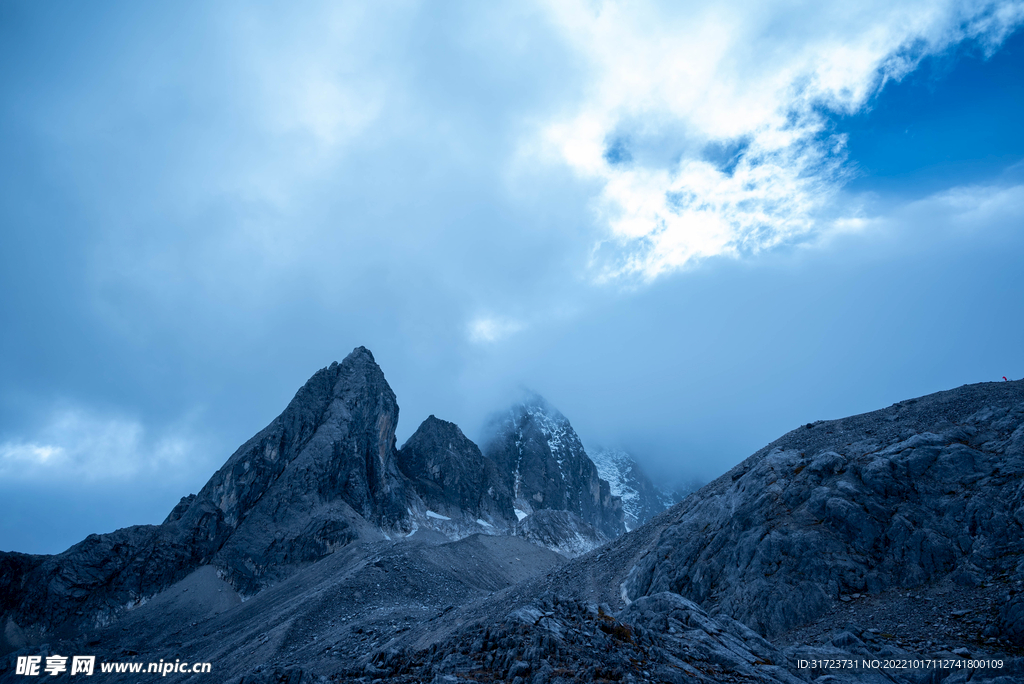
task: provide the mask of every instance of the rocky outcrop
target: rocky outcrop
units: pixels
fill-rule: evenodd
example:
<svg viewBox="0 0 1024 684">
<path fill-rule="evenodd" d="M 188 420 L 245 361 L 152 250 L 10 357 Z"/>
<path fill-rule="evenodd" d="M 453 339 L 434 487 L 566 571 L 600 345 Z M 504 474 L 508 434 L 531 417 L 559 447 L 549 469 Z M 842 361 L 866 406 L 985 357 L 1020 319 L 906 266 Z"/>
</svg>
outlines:
<svg viewBox="0 0 1024 684">
<path fill-rule="evenodd" d="M 600 477 L 608 481 L 611 494 L 620 498 L 622 502 L 626 531 L 635 529 L 659 513 L 682 499 L 683 495 L 678 493 L 665 491 L 655 486 L 630 454 L 622 449 L 609 449 L 601 448 L 588 451 L 589 456 L 597 468 Z"/>
<path fill-rule="evenodd" d="M 817 618 L 851 594 L 875 595 L 886 590 L 915 588 L 946 576 L 968 588 L 994 576 L 1024 578 L 1024 382 L 968 386 L 901 403 L 884 410 L 840 420 L 807 424 L 769 445 L 673 509 L 672 519 L 624 584 L 630 599 L 669 590 L 740 620 L 763 634 L 772 635 Z"/>
<path fill-rule="evenodd" d="M 198 566 L 211 563 L 243 594 L 251 593 L 359 538 L 379 538 L 382 530 L 408 531 L 407 493 L 396 463 L 395 432 L 399 412 L 394 395 L 369 351 L 360 346 L 341 362 L 318 371 L 299 391 L 279 418 L 239 448 L 198 494 L 183 498 L 161 526 L 136 526 L 101 535 L 92 535 L 59 555 L 40 557 L 1 553 L 0 617 L 6 626 L 1 646 L 5 652 L 49 637 L 54 631 L 74 631 L 106 624 L 120 612 L 185 577 Z"/>
<path fill-rule="evenodd" d="M 1024 647 L 1024 594 L 1018 594 L 1010 598 L 1004 605 L 1000 612 L 996 633 L 1003 636 L 1012 643 L 1020 647 Z"/>
<path fill-rule="evenodd" d="M 596 467 L 586 453 L 579 438 L 567 419 L 542 398 L 536 395 L 523 402 L 515 405 L 492 421 L 484 453 L 497 464 L 500 471 L 506 474 L 520 517 L 544 509 L 569 511 L 612 539 L 625 531 L 621 499 L 611 494 L 608 482 L 600 478 Z"/>
<path fill-rule="evenodd" d="M 432 414 L 419 427 L 398 452 L 398 465 L 425 507 L 424 523 L 444 528 L 449 527 L 438 523 L 446 518 L 453 521 L 452 525 L 473 532 L 507 533 L 517 520 L 507 479 L 500 474 L 494 462 L 483 455 L 478 447 L 464 435 L 456 424 L 435 418 Z"/>
<path fill-rule="evenodd" d="M 197 495 L 193 494 L 189 494 L 188 496 L 182 497 L 165 519 L 163 524 L 167 524 L 179 520 L 195 500 Z"/>
<path fill-rule="evenodd" d="M 573 558 L 588 552 L 608 542 L 608 538 L 571 512 L 542 509 L 529 515 L 515 525 L 513 534 L 549 548 L 566 557 Z"/>
</svg>

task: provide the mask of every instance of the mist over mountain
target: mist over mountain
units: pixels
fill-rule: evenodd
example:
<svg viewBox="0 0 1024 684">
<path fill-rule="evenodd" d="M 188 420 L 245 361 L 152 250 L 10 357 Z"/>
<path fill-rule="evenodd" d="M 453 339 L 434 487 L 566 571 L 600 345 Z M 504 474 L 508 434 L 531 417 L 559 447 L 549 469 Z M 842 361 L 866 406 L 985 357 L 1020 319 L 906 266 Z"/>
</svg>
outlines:
<svg viewBox="0 0 1024 684">
<path fill-rule="evenodd" d="M 611 493 L 622 500 L 626 530 L 632 530 L 646 522 L 658 513 L 683 499 L 685 495 L 699 488 L 697 483 L 690 487 L 678 487 L 670 490 L 656 486 L 643 471 L 631 454 L 621 449 L 596 448 L 587 452 L 597 468 L 600 476 L 609 482 Z"/>
<path fill-rule="evenodd" d="M 131 527 L 88 538 L 56 556 L 0 553 L 0 681 L 21 681 L 29 659 L 93 653 L 100 662 L 211 662 L 216 680 L 237 684 L 440 681 L 563 684 L 580 681 L 747 682 L 929 682 L 1007 684 L 1024 675 L 1024 381 L 970 385 L 845 419 L 805 424 L 761 449 L 724 475 L 665 510 L 665 497 L 625 451 L 594 450 L 595 463 L 567 418 L 536 394 L 494 414 L 482 450 L 453 423 L 429 415 L 400 449 L 396 446 L 397 400 L 371 352 L 363 347 L 311 376 L 280 415 L 237 450 L 197 493 L 184 496 L 162 524 Z M 838 673 L 822 663 L 886 660 L 937 662 L 903 668 L 859 665 Z M 130 672 L 102 672 L 111 681 L 137 681 Z M 191 672 L 169 672 L 167 681 L 197 681 Z"/>
<path fill-rule="evenodd" d="M 621 498 L 612 495 L 608 481 L 602 480 L 567 418 L 535 393 L 493 418 L 486 431 L 484 453 L 509 475 L 518 516 L 523 517 L 537 510 L 550 509 L 569 511 L 611 538 L 625 531 Z"/>
</svg>

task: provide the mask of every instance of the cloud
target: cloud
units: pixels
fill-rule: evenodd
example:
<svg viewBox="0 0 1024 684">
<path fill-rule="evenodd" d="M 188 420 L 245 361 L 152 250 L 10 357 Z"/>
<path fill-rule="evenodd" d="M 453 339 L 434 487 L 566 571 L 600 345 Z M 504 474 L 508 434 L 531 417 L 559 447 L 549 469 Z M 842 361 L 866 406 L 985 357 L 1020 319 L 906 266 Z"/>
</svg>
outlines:
<svg viewBox="0 0 1024 684">
<path fill-rule="evenodd" d="M 955 186 L 887 210 L 872 212 L 872 216 L 861 221 L 861 229 L 877 236 L 884 234 L 896 239 L 901 237 L 920 248 L 922 244 L 940 239 L 968 237 L 977 243 L 982 235 L 990 241 L 1004 240 L 1008 233 L 1017 233 L 1024 216 L 1024 183 L 1000 183 Z M 881 246 L 880 240 L 875 239 L 874 245 Z"/>
<path fill-rule="evenodd" d="M 810 239 L 836 226 L 847 229 L 856 216 L 837 211 L 835 199 L 850 174 L 844 163 L 846 139 L 832 130 L 829 117 L 863 111 L 886 82 L 903 78 L 924 59 L 969 39 L 989 54 L 1024 20 L 1024 3 L 1013 1 L 941 2 L 923 1 L 906 3 L 842 3 L 798 5 L 745 2 L 661 6 L 656 3 L 582 2 L 548 3 L 549 15 L 591 70 L 585 96 L 580 105 L 540 126 L 539 135 L 528 147 L 601 186 L 593 211 L 607 233 L 593 250 L 592 271 L 596 280 L 650 280 L 713 255 L 740 256 Z"/>
<path fill-rule="evenodd" d="M 173 478 L 175 472 L 182 472 L 189 469 L 196 454 L 200 451 L 198 441 L 194 437 L 169 431 L 165 434 L 150 436 L 139 421 L 118 417 L 105 417 L 76 408 L 64 408 L 54 412 L 36 437 L 30 440 L 11 440 L 0 442 L 0 478 L 21 481 L 79 481 L 126 480 L 160 473 L 161 478 Z"/>
<path fill-rule="evenodd" d="M 497 342 L 508 337 L 526 328 L 524 323 L 514 319 L 499 317 L 491 317 L 485 316 L 472 320 L 468 327 L 468 336 L 470 341 L 475 344 L 487 344 Z"/>
<path fill-rule="evenodd" d="M 912 204 L 908 207 L 912 210 L 930 209 L 937 217 L 942 217 L 954 227 L 963 231 L 975 230 L 980 226 L 1004 225 L 1011 221 L 1018 222 L 1024 213 L 1024 185 L 1001 186 L 997 185 L 973 185 L 954 187 Z"/>
</svg>

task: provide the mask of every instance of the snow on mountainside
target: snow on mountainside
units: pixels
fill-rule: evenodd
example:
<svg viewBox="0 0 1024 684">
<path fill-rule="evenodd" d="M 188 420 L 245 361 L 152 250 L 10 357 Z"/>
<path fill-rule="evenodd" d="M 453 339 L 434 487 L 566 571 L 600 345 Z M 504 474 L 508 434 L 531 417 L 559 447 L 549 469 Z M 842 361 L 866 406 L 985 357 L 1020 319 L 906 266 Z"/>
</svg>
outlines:
<svg viewBox="0 0 1024 684">
<path fill-rule="evenodd" d="M 601 478 L 608 481 L 613 496 L 619 496 L 622 502 L 626 528 L 631 531 L 681 499 L 680 495 L 662 490 L 655 486 L 628 452 L 620 449 L 593 448 L 587 453 L 597 468 Z"/>
<path fill-rule="evenodd" d="M 552 456 L 558 464 L 558 471 L 563 482 L 566 478 L 566 462 L 583 449 L 577 436 L 569 424 L 567 419 L 555 410 L 539 405 L 524 405 L 525 414 L 534 420 L 546 439 L 548 447 Z M 521 474 L 517 466 L 516 475 Z"/>
<path fill-rule="evenodd" d="M 538 395 L 532 395 L 525 401 L 513 405 L 508 411 L 494 416 L 489 431 L 491 435 L 483 449 L 484 455 L 494 461 L 502 472 L 509 473 L 509 484 L 518 518 L 543 509 L 569 511 L 610 538 L 614 538 L 624 531 L 621 501 L 612 494 L 606 481 L 602 480 L 567 418 Z"/>
</svg>

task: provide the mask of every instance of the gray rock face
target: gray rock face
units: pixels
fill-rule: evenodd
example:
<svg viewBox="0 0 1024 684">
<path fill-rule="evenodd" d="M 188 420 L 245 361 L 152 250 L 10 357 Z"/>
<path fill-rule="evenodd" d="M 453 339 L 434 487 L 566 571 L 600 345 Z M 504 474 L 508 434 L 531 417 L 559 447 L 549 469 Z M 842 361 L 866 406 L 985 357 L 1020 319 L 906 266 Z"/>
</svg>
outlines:
<svg viewBox="0 0 1024 684">
<path fill-rule="evenodd" d="M 624 584 L 630 599 L 669 590 L 734 617 L 764 634 L 773 635 L 822 615 L 842 597 L 854 593 L 876 594 L 890 588 L 913 588 L 955 572 L 966 584 L 994 574 L 1020 577 L 1024 569 L 1024 382 L 967 386 L 895 405 L 888 409 L 841 420 L 806 425 L 775 441 L 671 511 L 672 520 Z"/>
<path fill-rule="evenodd" d="M 542 509 L 569 511 L 612 539 L 625 531 L 621 499 L 612 495 L 607 481 L 601 479 L 594 464 L 587 455 L 579 438 L 565 417 L 540 397 L 536 395 L 494 419 L 484 453 L 497 464 L 500 471 L 508 474 L 509 483 L 520 517 Z"/>
<path fill-rule="evenodd" d="M 487 523 L 482 526 L 493 531 L 508 532 L 517 520 L 513 508 L 513 502 L 507 479 L 500 474 L 494 462 L 483 455 L 477 445 L 467 438 L 456 424 L 437 419 L 431 414 L 406 442 L 398 453 L 398 465 L 427 509 L 462 523 L 477 532 L 483 531 L 477 520 Z"/>
<path fill-rule="evenodd" d="M 587 453 L 595 465 L 601 478 L 608 481 L 612 495 L 620 498 L 622 502 L 626 531 L 635 529 L 662 511 L 678 502 L 682 497 L 673 492 L 663 491 L 655 486 L 628 452 L 620 449 L 593 449 Z"/>
<path fill-rule="evenodd" d="M 225 569 L 233 586 L 248 594 L 288 573 L 289 566 L 315 561 L 376 528 L 408 532 L 405 483 L 398 470 L 395 435 L 399 412 L 395 396 L 369 351 L 360 346 L 342 362 L 316 372 L 277 419 L 242 446 L 208 482 L 174 525 L 194 538 L 207 538 L 218 550 L 212 561 Z"/>
<path fill-rule="evenodd" d="M 21 576 L 12 576 L 4 601 L 2 619 L 5 626 L 0 642 L 0 650 L 6 652 L 45 641 L 59 635 L 78 631 L 88 626 L 109 624 L 125 607 L 139 603 L 140 599 L 180 579 L 202 561 L 201 550 L 189 545 L 181 536 L 163 526 L 137 526 L 102 535 L 91 535 L 61 554 L 36 558 L 40 561 L 21 566 Z M 6 571 L 10 566 L 10 554 L 1 554 Z"/>
<path fill-rule="evenodd" d="M 394 430 L 399 416 L 395 397 L 369 351 L 360 346 L 344 360 L 314 374 L 279 417 L 236 451 L 198 494 L 183 498 L 161 526 L 135 526 L 104 535 L 92 535 L 59 555 L 39 557 L 0 553 L 4 577 L 0 585 L 0 617 L 6 625 L 0 645 L 6 652 L 49 637 L 55 631 L 69 632 L 109 623 L 120 612 L 185 577 L 198 566 L 211 563 L 243 594 L 253 592 L 359 537 L 380 538 L 380 529 L 408 530 L 406 491 L 397 467 Z"/>
<path fill-rule="evenodd" d="M 15 552 L 0 552 L 0 613 L 5 613 L 18 605 L 25 590 L 26 578 L 46 560 L 47 556 L 27 554 Z"/>
<path fill-rule="evenodd" d="M 516 524 L 512 534 L 524 538 L 553 550 L 571 559 L 588 552 L 608 542 L 608 538 L 571 512 L 542 509 L 531 514 Z"/>
<path fill-rule="evenodd" d="M 1024 594 L 1018 594 L 1009 600 L 1000 612 L 999 619 L 999 632 L 1017 646 L 1024 647 Z"/>
</svg>

